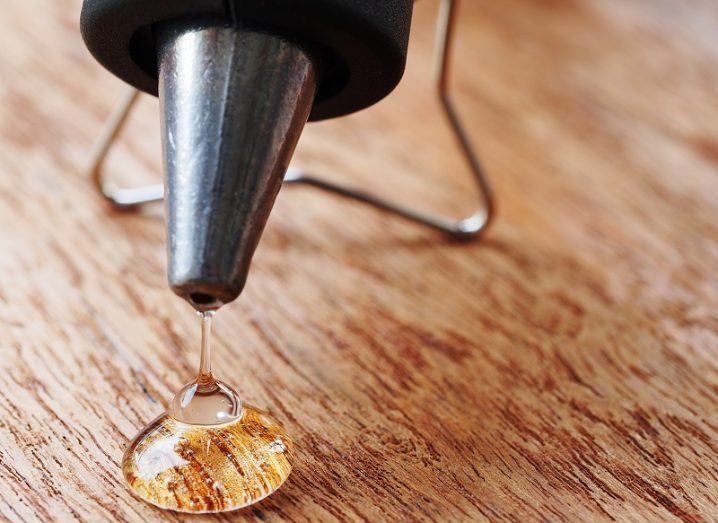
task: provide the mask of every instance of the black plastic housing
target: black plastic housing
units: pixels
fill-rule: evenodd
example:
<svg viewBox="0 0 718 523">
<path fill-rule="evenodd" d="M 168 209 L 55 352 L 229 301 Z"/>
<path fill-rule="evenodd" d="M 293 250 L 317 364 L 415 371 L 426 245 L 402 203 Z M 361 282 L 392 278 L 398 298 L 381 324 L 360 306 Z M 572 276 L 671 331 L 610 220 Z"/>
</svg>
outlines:
<svg viewBox="0 0 718 523">
<path fill-rule="evenodd" d="M 319 62 L 323 64 L 317 96 L 309 120 L 319 120 L 344 115 L 364 108 L 380 100 L 392 91 L 403 75 L 405 63 L 413 0 L 84 0 L 81 17 L 81 30 L 86 45 L 95 58 L 111 72 L 126 82 L 150 94 L 157 95 L 157 54 L 153 25 L 159 22 L 190 17 L 213 17 L 220 23 L 253 26 L 287 35 L 306 44 L 307 48 L 317 50 Z"/>
</svg>

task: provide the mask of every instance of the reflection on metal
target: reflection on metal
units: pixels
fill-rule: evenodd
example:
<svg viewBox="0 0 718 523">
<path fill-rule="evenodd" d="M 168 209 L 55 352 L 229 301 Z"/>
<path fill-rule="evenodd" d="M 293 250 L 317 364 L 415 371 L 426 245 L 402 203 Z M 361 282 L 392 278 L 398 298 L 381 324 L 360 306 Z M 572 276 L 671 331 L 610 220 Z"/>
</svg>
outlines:
<svg viewBox="0 0 718 523">
<path fill-rule="evenodd" d="M 471 239 L 480 236 L 489 226 L 493 213 L 493 197 L 490 185 L 479 160 L 452 102 L 449 92 L 449 81 L 451 45 L 454 41 L 458 0 L 442 0 L 437 24 L 435 58 L 435 85 L 442 108 L 478 189 L 479 205 L 475 213 L 468 217 L 460 219 L 435 214 L 341 184 L 325 180 L 292 168 L 288 169 L 283 180 L 288 184 L 301 184 L 310 186 L 370 205 L 376 208 L 401 216 L 409 220 L 431 227 L 458 239 Z M 139 92 L 131 88 L 109 118 L 93 149 L 89 171 L 92 179 L 98 189 L 109 202 L 118 207 L 127 208 L 162 200 L 164 191 L 161 184 L 135 188 L 123 188 L 104 180 L 103 167 L 108 152 L 120 131 L 137 100 Z"/>
</svg>

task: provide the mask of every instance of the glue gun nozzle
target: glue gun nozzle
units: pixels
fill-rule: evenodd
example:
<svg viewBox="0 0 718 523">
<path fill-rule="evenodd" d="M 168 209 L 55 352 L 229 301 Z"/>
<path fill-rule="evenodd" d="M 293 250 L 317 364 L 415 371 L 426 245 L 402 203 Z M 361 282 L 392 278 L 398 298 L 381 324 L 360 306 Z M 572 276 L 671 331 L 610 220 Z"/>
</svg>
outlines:
<svg viewBox="0 0 718 523">
<path fill-rule="evenodd" d="M 209 310 L 234 300 L 244 287 L 250 263 L 299 137 L 313 104 L 316 87 L 314 62 L 303 48 L 284 37 L 242 28 L 172 21 L 157 28 L 160 68 L 159 83 L 165 171 L 167 192 L 168 276 L 172 289 L 199 310 Z"/>
</svg>

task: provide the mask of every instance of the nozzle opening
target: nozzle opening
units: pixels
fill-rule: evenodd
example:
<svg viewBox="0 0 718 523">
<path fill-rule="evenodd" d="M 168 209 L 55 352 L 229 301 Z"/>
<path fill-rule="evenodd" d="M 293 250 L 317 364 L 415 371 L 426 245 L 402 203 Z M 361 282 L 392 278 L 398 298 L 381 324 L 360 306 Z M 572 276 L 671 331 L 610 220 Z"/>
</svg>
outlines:
<svg viewBox="0 0 718 523">
<path fill-rule="evenodd" d="M 204 306 L 209 306 L 219 304 L 220 300 L 214 296 L 208 294 L 202 293 L 192 293 L 188 296 L 193 305 Z"/>
</svg>

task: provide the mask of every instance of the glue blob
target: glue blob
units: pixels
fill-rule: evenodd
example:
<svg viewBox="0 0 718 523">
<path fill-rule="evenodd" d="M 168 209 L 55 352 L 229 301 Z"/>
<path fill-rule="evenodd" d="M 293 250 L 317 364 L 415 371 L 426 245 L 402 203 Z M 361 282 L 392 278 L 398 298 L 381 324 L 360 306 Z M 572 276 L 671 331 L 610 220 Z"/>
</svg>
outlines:
<svg viewBox="0 0 718 523">
<path fill-rule="evenodd" d="M 212 313 L 202 313 L 202 354 L 198 378 L 185 386 L 177 393 L 167 412 L 152 422 L 136 436 L 124 454 L 122 465 L 123 474 L 131 489 L 142 499 L 161 508 L 184 512 L 203 513 L 230 511 L 255 503 L 275 491 L 286 479 L 291 471 L 292 443 L 280 424 L 267 413 L 248 405 L 243 405 L 233 389 L 213 376 L 211 371 L 209 339 Z"/>
</svg>

